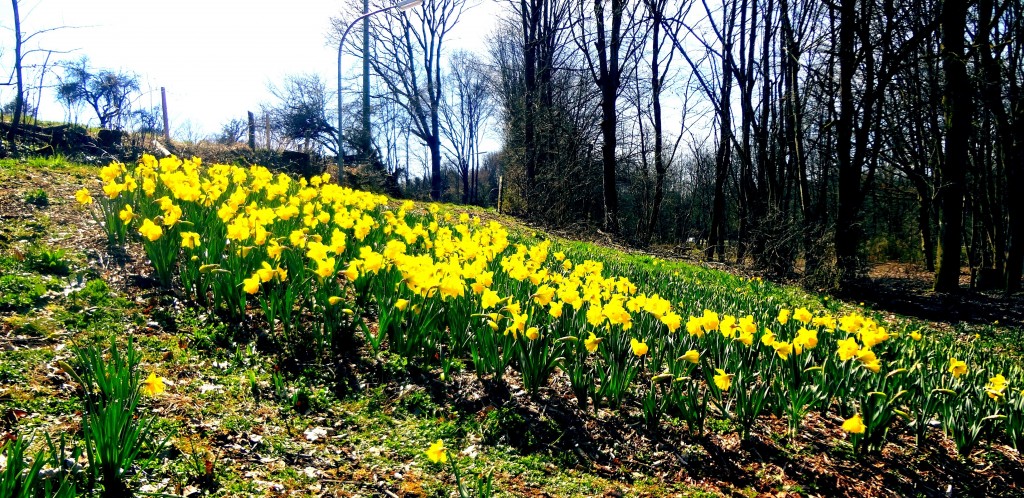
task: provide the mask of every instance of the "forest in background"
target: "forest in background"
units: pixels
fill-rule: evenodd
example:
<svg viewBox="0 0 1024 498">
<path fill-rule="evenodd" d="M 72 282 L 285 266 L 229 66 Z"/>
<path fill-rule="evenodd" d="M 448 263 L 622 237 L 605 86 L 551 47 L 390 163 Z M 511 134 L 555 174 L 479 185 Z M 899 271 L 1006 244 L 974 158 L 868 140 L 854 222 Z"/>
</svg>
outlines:
<svg viewBox="0 0 1024 498">
<path fill-rule="evenodd" d="M 1010 0 L 841 0 L 605 1 L 529 0 L 503 2 L 497 30 L 474 52 L 449 49 L 451 31 L 477 8 L 462 0 L 428 0 L 415 8 L 372 16 L 346 40 L 345 52 L 362 62 L 363 73 L 342 81 L 344 133 L 337 133 L 337 86 L 314 74 L 295 75 L 271 88 L 276 101 L 262 104 L 247 140 L 254 147 L 294 150 L 327 158 L 339 155 L 380 177 L 366 184 L 403 196 L 493 206 L 501 200 L 501 210 L 550 226 L 596 227 L 635 246 L 663 245 L 702 252 L 706 260 L 733 260 L 775 277 L 800 277 L 811 288 L 838 289 L 862 276 L 870 263 L 896 261 L 920 264 L 935 274 L 935 290 L 959 290 L 961 267 L 969 266 L 972 287 L 1019 291 L 1024 260 L 1024 200 L 1012 194 L 1024 167 L 1024 102 L 1020 97 L 1024 5 Z M 71 117 L 94 111 L 103 128 L 133 127 L 159 133 L 158 109 L 129 109 L 132 75 L 90 67 L 86 58 L 59 66 L 57 93 Z M 23 81 L 20 51 L 10 80 L 19 90 L 3 112 L 17 123 L 34 110 Z M 326 42 L 335 45 L 351 19 L 391 3 L 355 2 L 335 20 Z M 186 137 L 231 145 L 246 142 L 246 122 L 232 119 L 217 137 Z M 25 40 L 16 26 L 16 48 Z M 38 82 L 44 88 L 45 61 Z"/>
</svg>

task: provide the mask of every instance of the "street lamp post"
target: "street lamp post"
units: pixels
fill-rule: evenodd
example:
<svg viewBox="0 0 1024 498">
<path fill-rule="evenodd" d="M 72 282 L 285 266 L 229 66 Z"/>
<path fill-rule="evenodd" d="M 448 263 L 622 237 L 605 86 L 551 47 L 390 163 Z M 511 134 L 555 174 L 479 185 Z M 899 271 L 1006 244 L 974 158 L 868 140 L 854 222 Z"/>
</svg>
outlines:
<svg viewBox="0 0 1024 498">
<path fill-rule="evenodd" d="M 360 21 L 369 17 L 389 10 L 396 9 L 403 11 L 413 8 L 422 4 L 424 0 L 404 0 L 395 4 L 370 12 L 365 13 L 353 20 L 347 27 L 340 40 L 338 50 L 338 77 L 337 81 L 338 97 L 338 128 L 337 132 L 338 144 L 338 151 L 337 162 L 339 169 L 339 177 L 343 176 L 344 157 L 343 134 L 343 112 L 342 71 L 342 58 L 344 42 L 350 30 Z M 368 58 L 369 54 L 364 53 L 363 56 Z"/>
</svg>

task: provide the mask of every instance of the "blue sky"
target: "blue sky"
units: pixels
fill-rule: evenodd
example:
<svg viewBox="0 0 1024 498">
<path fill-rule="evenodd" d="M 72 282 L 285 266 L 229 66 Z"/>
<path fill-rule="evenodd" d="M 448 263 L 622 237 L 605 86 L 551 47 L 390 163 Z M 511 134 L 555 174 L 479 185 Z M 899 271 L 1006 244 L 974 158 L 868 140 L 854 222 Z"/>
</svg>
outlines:
<svg viewBox="0 0 1024 498">
<path fill-rule="evenodd" d="M 129 70 L 139 75 L 142 86 L 141 106 L 159 105 L 159 87 L 166 87 L 172 132 L 182 132 L 189 123 L 193 132 L 200 135 L 216 133 L 222 124 L 233 118 L 244 118 L 247 110 L 258 110 L 259 103 L 270 101 L 267 84 L 281 81 L 286 74 L 318 72 L 329 82 L 335 82 L 337 71 L 337 49 L 326 45 L 331 16 L 338 14 L 344 1 L 304 0 L 290 2 L 259 0 L 21 0 L 22 32 L 29 33 L 58 26 L 74 26 L 37 36 L 29 47 L 73 52 L 52 57 L 51 64 L 58 58 L 73 59 L 88 55 L 93 67 Z M 452 35 L 450 49 L 482 47 L 485 36 L 491 31 L 498 5 L 494 0 L 484 0 L 465 13 L 458 29 Z M 1 68 L 13 67 L 12 15 L 9 2 L 0 18 Z M 43 94 L 39 118 L 62 120 L 65 113 L 48 92 Z M 346 58 L 346 74 L 358 75 L 357 59 Z M 9 102 L 14 94 L 12 87 L 0 87 L 0 101 Z M 35 54 L 28 63 L 42 64 L 45 54 Z M 89 118 L 88 112 L 81 114 L 80 122 Z M 50 75 L 48 83 L 56 83 L 56 78 Z"/>
</svg>

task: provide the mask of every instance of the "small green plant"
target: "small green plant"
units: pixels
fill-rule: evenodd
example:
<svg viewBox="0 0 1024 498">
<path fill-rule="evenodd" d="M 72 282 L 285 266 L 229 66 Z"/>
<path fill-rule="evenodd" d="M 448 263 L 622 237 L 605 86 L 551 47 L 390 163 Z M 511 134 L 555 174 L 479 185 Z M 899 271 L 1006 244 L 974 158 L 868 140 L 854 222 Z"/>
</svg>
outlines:
<svg viewBox="0 0 1024 498">
<path fill-rule="evenodd" d="M 36 188 L 26 192 L 24 196 L 24 203 L 40 207 L 47 207 L 50 203 L 48 193 L 44 190 L 40 188 Z"/>
<path fill-rule="evenodd" d="M 179 442 L 177 447 L 184 457 L 185 465 L 189 474 L 188 481 L 204 492 L 215 492 L 220 486 L 216 476 L 216 468 L 219 457 L 213 453 L 208 445 L 203 443 L 196 437 L 189 437 Z"/>
<path fill-rule="evenodd" d="M 61 441 L 61 451 L 57 452 L 51 440 L 47 437 L 49 453 L 44 449 L 36 453 L 30 463 L 26 459 L 25 452 L 31 444 L 31 439 L 17 436 L 2 445 L 0 449 L 6 460 L 6 466 L 0 474 L 0 496 L 14 498 L 33 498 L 37 497 L 56 498 L 70 498 L 78 495 L 73 479 L 74 468 L 66 468 L 65 459 L 61 458 L 64 454 L 63 437 Z M 52 469 L 43 469 L 49 463 Z"/>
<path fill-rule="evenodd" d="M 47 290 L 43 280 L 37 276 L 5 275 L 0 277 L 0 312 L 9 311 L 22 312 L 38 304 Z"/>
<path fill-rule="evenodd" d="M 39 273 L 52 275 L 65 276 L 72 272 L 66 249 L 42 247 L 31 248 L 26 256 L 26 263 L 28 268 Z"/>
<path fill-rule="evenodd" d="M 131 338 L 123 355 L 117 348 L 116 341 L 112 336 L 109 351 L 109 359 L 105 359 L 102 351 L 95 347 L 76 348 L 77 368 L 64 368 L 82 385 L 84 392 L 84 414 L 82 426 L 90 472 L 90 488 L 101 483 L 104 497 L 118 497 L 128 495 L 127 473 L 143 454 L 145 445 L 151 460 L 162 449 L 167 439 L 159 440 L 154 427 L 155 418 L 142 416 L 136 412 L 143 389 L 139 367 L 140 357 Z M 146 382 L 146 390 L 154 394 L 162 391 L 162 381 L 152 375 Z"/>
</svg>

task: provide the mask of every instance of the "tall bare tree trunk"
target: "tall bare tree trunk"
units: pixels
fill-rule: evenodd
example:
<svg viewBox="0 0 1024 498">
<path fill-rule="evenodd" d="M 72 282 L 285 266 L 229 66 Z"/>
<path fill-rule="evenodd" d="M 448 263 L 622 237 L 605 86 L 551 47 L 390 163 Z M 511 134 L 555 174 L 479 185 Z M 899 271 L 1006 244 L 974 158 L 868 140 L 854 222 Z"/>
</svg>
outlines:
<svg viewBox="0 0 1024 498">
<path fill-rule="evenodd" d="M 12 153 L 16 153 L 15 139 L 21 122 L 24 104 L 24 89 L 22 69 L 22 39 L 19 9 L 19 0 L 12 0 L 14 19 L 15 49 L 15 69 L 16 85 L 15 106 L 10 129 L 8 135 Z"/>
<path fill-rule="evenodd" d="M 839 172 L 837 219 L 835 239 L 837 264 L 837 269 L 840 273 L 840 281 L 845 282 L 855 277 L 859 270 L 860 227 L 858 218 L 861 175 L 860 166 L 853 161 L 853 127 L 856 113 L 852 86 L 857 68 L 857 62 L 854 51 L 855 35 L 858 20 L 856 13 L 857 0 L 841 0 L 839 30 L 839 63 L 840 109 L 837 125 L 837 149 Z"/>
<path fill-rule="evenodd" d="M 625 0 L 611 0 L 610 32 L 606 30 L 604 0 L 594 0 L 594 13 L 597 30 L 595 44 L 599 63 L 598 84 L 600 89 L 602 118 L 601 124 L 602 136 L 604 227 L 609 233 L 619 234 L 619 205 L 616 175 L 616 159 L 618 118 L 617 107 L 618 90 L 621 84 L 622 63 L 620 56 L 622 37 L 622 24 L 625 4 Z"/>
<path fill-rule="evenodd" d="M 939 230 L 938 261 L 934 285 L 935 291 L 952 292 L 959 290 L 959 280 L 961 261 L 964 192 L 963 187 L 968 158 L 968 136 L 970 132 L 971 118 L 970 84 L 968 79 L 964 54 L 966 23 L 968 4 L 966 0 L 945 0 L 941 11 L 943 68 L 946 76 L 945 101 L 945 113 L 947 125 L 945 144 L 945 160 L 941 164 L 938 196 L 940 205 L 939 216 Z"/>
<path fill-rule="evenodd" d="M 664 198 L 664 186 L 667 168 L 664 156 L 663 131 L 661 98 L 662 84 L 659 63 L 661 40 L 661 31 L 665 2 L 657 0 L 647 0 L 646 4 L 652 17 L 651 21 L 653 26 L 651 60 L 651 89 L 654 142 L 655 189 L 650 214 L 643 241 L 645 245 L 650 244 L 660 216 L 661 205 Z"/>
</svg>

